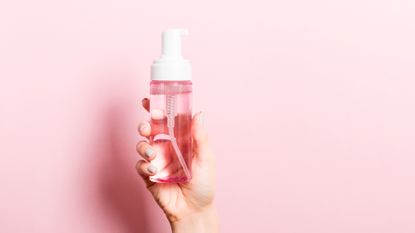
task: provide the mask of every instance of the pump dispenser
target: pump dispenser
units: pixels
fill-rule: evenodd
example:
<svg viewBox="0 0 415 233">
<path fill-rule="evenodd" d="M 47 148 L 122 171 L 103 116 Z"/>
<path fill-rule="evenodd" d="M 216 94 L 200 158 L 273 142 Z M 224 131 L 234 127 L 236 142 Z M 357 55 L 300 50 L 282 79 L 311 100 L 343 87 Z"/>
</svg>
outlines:
<svg viewBox="0 0 415 233">
<path fill-rule="evenodd" d="M 187 35 L 188 31 L 184 29 L 170 29 L 163 32 L 162 37 L 162 54 L 159 59 L 155 60 L 151 68 L 150 101 L 150 110 L 152 129 L 153 133 L 150 139 L 151 143 L 157 154 L 155 159 L 150 162 L 158 169 L 156 175 L 150 177 L 151 181 L 163 183 L 177 183 L 188 182 L 191 178 L 192 141 L 191 134 L 192 108 L 191 107 L 192 79 L 190 62 L 182 57 L 181 44 L 182 36 Z"/>
<path fill-rule="evenodd" d="M 168 81 L 191 80 L 191 66 L 189 61 L 184 59 L 182 56 L 181 42 L 182 36 L 187 35 L 188 31 L 185 29 L 170 29 L 163 32 L 162 39 L 162 54 L 160 58 L 154 61 L 152 68 L 152 80 L 163 80 Z"/>
</svg>

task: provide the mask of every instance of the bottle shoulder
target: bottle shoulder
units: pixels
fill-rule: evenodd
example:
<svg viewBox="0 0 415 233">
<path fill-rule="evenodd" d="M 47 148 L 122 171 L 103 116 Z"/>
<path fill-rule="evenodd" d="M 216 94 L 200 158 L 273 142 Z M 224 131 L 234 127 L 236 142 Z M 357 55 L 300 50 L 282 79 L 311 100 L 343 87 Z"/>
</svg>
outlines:
<svg viewBox="0 0 415 233">
<path fill-rule="evenodd" d="M 150 84 L 150 93 L 154 95 L 161 94 L 172 94 L 187 93 L 191 93 L 192 91 L 192 82 L 188 80 L 184 81 L 168 81 L 152 80 Z"/>
<path fill-rule="evenodd" d="M 192 81 L 190 80 L 179 80 L 175 81 L 167 80 L 151 80 L 150 85 L 192 85 Z"/>
</svg>

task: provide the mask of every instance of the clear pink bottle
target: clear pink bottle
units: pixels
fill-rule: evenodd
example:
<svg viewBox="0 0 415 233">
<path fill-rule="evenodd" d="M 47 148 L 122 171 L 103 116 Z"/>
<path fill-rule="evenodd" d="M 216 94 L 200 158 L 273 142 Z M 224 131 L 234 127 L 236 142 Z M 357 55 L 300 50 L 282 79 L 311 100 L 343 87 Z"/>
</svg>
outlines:
<svg viewBox="0 0 415 233">
<path fill-rule="evenodd" d="M 150 110 L 152 130 L 150 141 L 157 154 L 156 158 L 151 163 L 157 167 L 157 173 L 149 179 L 160 183 L 179 183 L 188 182 L 191 178 L 192 152 L 192 138 L 191 134 L 192 114 L 192 108 L 191 97 L 192 93 L 191 70 L 190 63 L 181 57 L 181 36 L 187 34 L 187 31 L 183 29 L 170 29 L 163 32 L 162 41 L 162 56 L 153 63 L 151 75 L 152 79 L 150 86 Z"/>
</svg>

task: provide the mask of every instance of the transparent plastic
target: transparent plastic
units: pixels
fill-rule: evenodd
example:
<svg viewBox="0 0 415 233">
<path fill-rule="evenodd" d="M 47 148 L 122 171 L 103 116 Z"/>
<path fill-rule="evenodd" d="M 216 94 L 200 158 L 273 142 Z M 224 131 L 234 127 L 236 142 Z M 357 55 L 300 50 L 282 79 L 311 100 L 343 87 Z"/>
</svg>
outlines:
<svg viewBox="0 0 415 233">
<path fill-rule="evenodd" d="M 150 86 L 150 110 L 152 130 L 150 141 L 157 154 L 156 158 L 150 162 L 157 167 L 157 171 L 156 175 L 150 177 L 150 180 L 160 183 L 181 183 L 188 182 L 191 178 L 192 144 L 191 132 L 192 114 L 191 98 L 192 90 L 192 85 L 191 81 L 160 81 L 152 80 Z"/>
</svg>

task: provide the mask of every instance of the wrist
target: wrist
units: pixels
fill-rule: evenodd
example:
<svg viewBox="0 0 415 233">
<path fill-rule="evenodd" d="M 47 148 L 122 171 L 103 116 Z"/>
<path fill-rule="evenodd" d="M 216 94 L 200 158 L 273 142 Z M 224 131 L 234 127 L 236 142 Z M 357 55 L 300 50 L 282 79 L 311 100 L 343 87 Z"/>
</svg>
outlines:
<svg viewBox="0 0 415 233">
<path fill-rule="evenodd" d="M 215 233 L 219 232 L 218 229 L 218 222 L 216 208 L 212 205 L 207 207 L 200 211 L 192 213 L 182 218 L 178 219 L 174 221 L 170 221 L 171 228 L 173 233 Z"/>
</svg>

